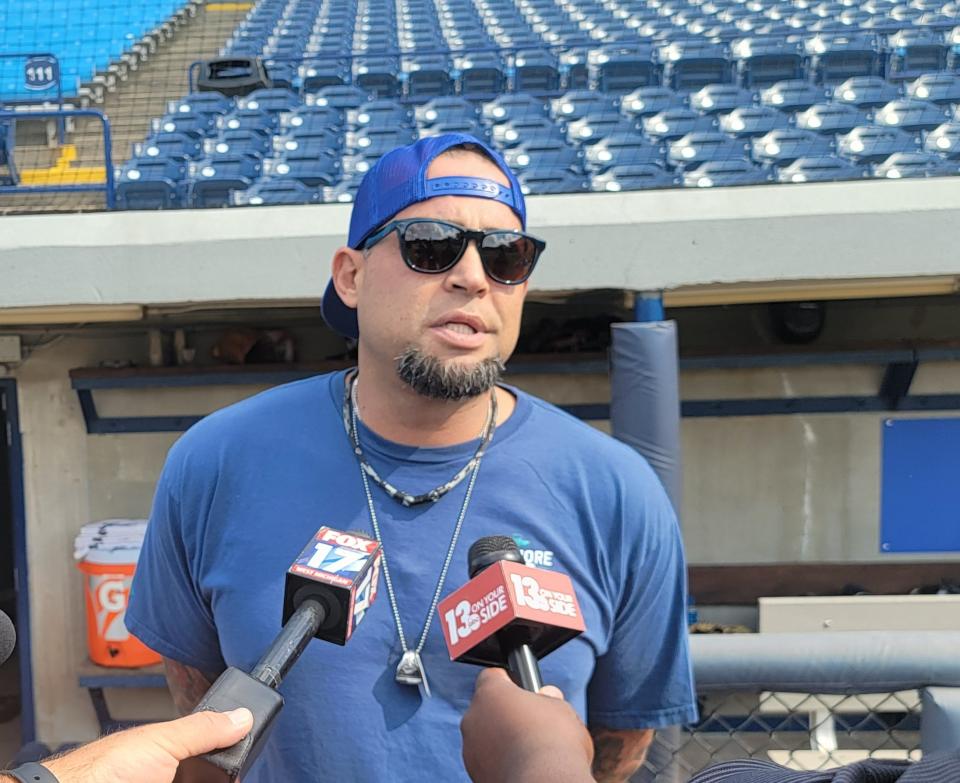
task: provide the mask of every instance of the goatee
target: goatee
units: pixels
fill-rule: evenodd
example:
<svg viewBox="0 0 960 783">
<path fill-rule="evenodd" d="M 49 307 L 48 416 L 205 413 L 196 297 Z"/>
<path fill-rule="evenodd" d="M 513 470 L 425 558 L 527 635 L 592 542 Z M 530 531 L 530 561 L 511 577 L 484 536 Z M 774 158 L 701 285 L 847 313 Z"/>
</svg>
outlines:
<svg viewBox="0 0 960 783">
<path fill-rule="evenodd" d="M 460 401 L 476 397 L 493 389 L 500 379 L 505 367 L 499 356 L 491 358 L 466 366 L 452 362 L 447 364 L 411 345 L 396 360 L 397 375 L 403 381 L 419 394 L 431 399 L 450 401 Z"/>
</svg>

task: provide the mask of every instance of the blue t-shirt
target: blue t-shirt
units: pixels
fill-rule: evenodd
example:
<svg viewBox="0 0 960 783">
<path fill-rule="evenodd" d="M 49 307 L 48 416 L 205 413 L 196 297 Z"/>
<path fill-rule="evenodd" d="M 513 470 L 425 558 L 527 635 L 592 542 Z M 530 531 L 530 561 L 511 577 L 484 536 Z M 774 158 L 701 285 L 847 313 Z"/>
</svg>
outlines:
<svg viewBox="0 0 960 783">
<path fill-rule="evenodd" d="M 532 564 L 568 573 L 577 592 L 587 631 L 541 661 L 544 682 L 558 685 L 581 716 L 591 724 L 623 729 L 657 727 L 694 721 L 696 714 L 686 629 L 685 566 L 674 512 L 656 475 L 635 451 L 530 395 L 511 388 L 518 398 L 514 412 L 498 429 L 483 460 L 441 597 L 467 582 L 466 554 L 472 541 L 488 535 L 512 535 Z M 344 430 L 341 411 L 345 373 L 339 372 L 277 387 L 204 418 L 173 445 L 162 473 L 126 616 L 130 631 L 162 655 L 211 674 L 231 665 L 249 671 L 279 631 L 286 570 L 320 526 L 372 532 L 358 465 Z M 438 618 L 434 617 L 422 657 L 433 697 L 422 700 L 418 689 L 394 681 L 401 648 L 383 582 L 378 597 L 345 647 L 313 640 L 280 687 L 286 703 L 263 754 L 244 782 L 287 781 L 465 781 L 458 721 L 468 706 L 478 669 L 449 661 Z M 468 481 L 436 503 L 406 508 L 370 484 L 406 637 L 412 647 L 420 636 Z M 381 438 L 361 423 L 360 437 L 368 458 L 384 479 L 410 493 L 424 492 L 452 477 L 474 453 L 478 441 L 442 448 L 411 448 Z"/>
</svg>

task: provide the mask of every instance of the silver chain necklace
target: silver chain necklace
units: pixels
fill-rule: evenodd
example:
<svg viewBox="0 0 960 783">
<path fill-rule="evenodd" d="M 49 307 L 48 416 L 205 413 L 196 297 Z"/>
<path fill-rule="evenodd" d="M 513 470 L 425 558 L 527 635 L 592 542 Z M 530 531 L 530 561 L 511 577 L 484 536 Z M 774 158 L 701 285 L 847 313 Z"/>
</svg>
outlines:
<svg viewBox="0 0 960 783">
<path fill-rule="evenodd" d="M 388 565 L 387 557 L 368 479 L 367 463 L 362 454 L 359 440 L 356 395 L 356 376 L 344 381 L 350 387 L 345 392 L 345 402 L 349 407 L 349 434 L 360 463 L 360 472 L 375 537 L 381 546 L 383 575 L 387 593 L 402 650 L 401 658 L 396 668 L 395 679 L 400 684 L 418 686 L 423 697 L 430 697 L 430 690 L 421 655 L 426 643 L 428 634 L 470 501 L 485 449 L 491 440 L 496 421 L 496 396 L 495 389 L 491 396 L 491 415 L 481 435 L 483 439 L 480 447 L 467 467 L 471 474 L 427 616 L 417 646 L 411 650 L 408 646 Z M 429 499 L 436 502 L 445 492 Z M 388 493 L 395 499 L 404 502 L 397 495 Z"/>
</svg>

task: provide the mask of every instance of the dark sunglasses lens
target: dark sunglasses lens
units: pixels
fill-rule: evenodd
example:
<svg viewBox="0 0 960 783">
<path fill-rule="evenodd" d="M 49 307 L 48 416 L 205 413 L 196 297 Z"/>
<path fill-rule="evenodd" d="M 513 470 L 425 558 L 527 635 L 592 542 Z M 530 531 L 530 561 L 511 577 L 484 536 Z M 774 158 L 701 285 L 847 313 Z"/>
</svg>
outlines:
<svg viewBox="0 0 960 783">
<path fill-rule="evenodd" d="M 524 281 L 531 273 L 537 257 L 537 247 L 529 237 L 513 232 L 493 232 L 485 236 L 481 250 L 481 257 L 490 276 L 501 283 L 519 283 Z"/>
<path fill-rule="evenodd" d="M 432 273 L 444 271 L 452 266 L 460 255 L 464 239 L 462 232 L 455 227 L 433 222 L 424 221 L 408 224 L 401 233 L 401 250 L 407 263 L 418 271 Z"/>
</svg>

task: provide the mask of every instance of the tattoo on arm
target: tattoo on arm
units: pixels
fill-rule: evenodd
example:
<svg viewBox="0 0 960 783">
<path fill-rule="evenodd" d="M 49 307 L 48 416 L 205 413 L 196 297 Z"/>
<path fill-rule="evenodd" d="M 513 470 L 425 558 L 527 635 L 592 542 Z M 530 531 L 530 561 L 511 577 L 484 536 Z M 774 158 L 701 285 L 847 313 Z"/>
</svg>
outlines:
<svg viewBox="0 0 960 783">
<path fill-rule="evenodd" d="M 653 730 L 648 729 L 638 730 L 617 730 L 592 726 L 589 729 L 595 745 L 595 755 L 593 765 L 593 773 L 597 783 L 624 783 L 639 769 L 645 758 L 647 750 L 652 741 L 654 734 Z"/>
<path fill-rule="evenodd" d="M 195 708 L 211 685 L 219 675 L 206 674 L 194 668 L 168 658 L 163 658 L 168 687 L 178 711 L 182 715 L 188 714 Z"/>
</svg>

